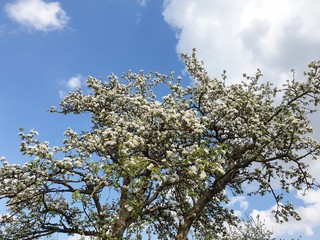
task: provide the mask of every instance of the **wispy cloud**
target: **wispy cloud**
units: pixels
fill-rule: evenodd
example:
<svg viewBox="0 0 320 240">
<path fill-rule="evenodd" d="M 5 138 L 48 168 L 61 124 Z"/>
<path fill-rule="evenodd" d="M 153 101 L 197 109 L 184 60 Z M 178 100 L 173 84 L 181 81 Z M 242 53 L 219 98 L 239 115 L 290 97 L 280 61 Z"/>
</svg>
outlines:
<svg viewBox="0 0 320 240">
<path fill-rule="evenodd" d="M 66 13 L 62 8 L 59 2 L 46 2 L 43 0 L 18 0 L 13 3 L 6 4 L 5 10 L 9 17 L 23 26 L 27 27 L 28 29 L 32 29 L 45 32 L 53 30 L 57 30 L 62 29 L 68 24 L 69 18 Z"/>
<path fill-rule="evenodd" d="M 140 23 L 142 19 L 142 15 L 140 12 L 136 14 L 136 23 L 137 25 L 140 24 Z"/>
<path fill-rule="evenodd" d="M 59 94 L 60 98 L 63 98 L 67 93 L 68 92 L 72 91 L 81 87 L 84 81 L 84 77 L 81 75 L 78 74 L 72 77 L 71 77 L 66 81 L 61 82 L 61 85 L 63 85 L 63 89 L 61 89 L 59 90 Z"/>
<path fill-rule="evenodd" d="M 141 6 L 145 7 L 148 1 L 149 0 L 137 0 L 137 3 Z"/>
<path fill-rule="evenodd" d="M 81 87 L 82 83 L 82 77 L 81 75 L 77 75 L 75 76 L 70 78 L 67 82 L 67 87 L 71 90 L 73 90 Z"/>
</svg>

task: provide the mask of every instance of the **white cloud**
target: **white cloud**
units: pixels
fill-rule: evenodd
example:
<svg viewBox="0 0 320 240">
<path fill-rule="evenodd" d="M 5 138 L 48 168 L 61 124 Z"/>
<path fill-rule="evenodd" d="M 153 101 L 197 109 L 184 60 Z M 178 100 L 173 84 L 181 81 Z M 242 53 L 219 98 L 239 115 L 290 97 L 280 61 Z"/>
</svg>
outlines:
<svg viewBox="0 0 320 240">
<path fill-rule="evenodd" d="M 305 194 L 304 191 L 298 191 L 296 197 L 301 200 L 306 204 L 315 204 L 320 203 L 320 191 L 318 190 L 310 189 L 312 190 L 308 190 Z"/>
<path fill-rule="evenodd" d="M 314 236 L 314 229 L 320 227 L 320 190 L 309 190 L 306 195 L 303 196 L 301 192 L 298 192 L 296 197 L 304 202 L 305 206 L 296 207 L 296 211 L 298 212 L 302 219 L 301 221 L 292 220 L 288 222 L 281 224 L 276 223 L 274 216 L 271 211 L 275 209 L 275 206 L 269 209 L 260 211 L 259 210 L 255 210 L 250 214 L 254 217 L 259 215 L 261 219 L 265 220 L 265 223 L 268 229 L 272 230 L 275 236 L 280 237 L 286 234 L 293 236 L 300 234 L 304 234 L 307 236 Z"/>
<path fill-rule="evenodd" d="M 319 57 L 320 47 L 320 29 L 318 25 L 320 18 L 318 11 L 320 7 L 320 2 L 308 0 L 304 1 L 294 0 L 263 0 L 259 1 L 251 0 L 244 1 L 232 0 L 228 1 L 208 0 L 165 0 L 163 15 L 166 22 L 176 30 L 178 39 L 177 52 L 190 52 L 192 48 L 196 47 L 200 59 L 204 61 L 206 68 L 212 76 L 220 78 L 223 69 L 227 69 L 230 82 L 240 81 L 243 73 L 254 73 L 257 68 L 261 68 L 265 75 L 267 80 L 276 80 L 290 77 L 290 69 L 295 68 L 301 75 L 309 62 Z"/>
<path fill-rule="evenodd" d="M 60 98 L 62 98 L 66 95 L 68 91 L 72 91 L 77 89 L 81 87 L 83 83 L 84 79 L 83 76 L 79 74 L 72 77 L 71 77 L 66 81 L 61 82 L 62 86 L 63 84 L 64 89 L 59 90 L 59 94 Z"/>
<path fill-rule="evenodd" d="M 241 218 L 248 208 L 249 207 L 249 203 L 246 198 L 247 197 L 241 196 L 236 196 L 231 198 L 229 203 L 228 206 L 229 207 L 234 210 L 236 216 L 240 217 Z"/>
<path fill-rule="evenodd" d="M 8 15 L 8 16 L 17 22 L 26 27 L 40 31 L 46 31 L 62 29 L 67 25 L 69 18 L 66 13 L 61 7 L 59 2 L 46 2 L 43 0 L 18 0 L 13 3 L 8 4 L 4 7 Z"/>
<path fill-rule="evenodd" d="M 74 90 L 81 87 L 82 83 L 82 77 L 81 75 L 77 75 L 73 77 L 72 77 L 68 80 L 66 86 L 67 84 L 67 86 L 70 90 Z"/>
<path fill-rule="evenodd" d="M 237 203 L 239 203 L 239 205 L 242 210 L 246 210 L 248 208 L 249 204 L 247 200 L 246 201 L 246 197 L 242 196 L 235 196 L 237 197 L 232 197 L 230 200 L 230 201 L 229 205 L 232 206 L 236 204 Z"/>
</svg>

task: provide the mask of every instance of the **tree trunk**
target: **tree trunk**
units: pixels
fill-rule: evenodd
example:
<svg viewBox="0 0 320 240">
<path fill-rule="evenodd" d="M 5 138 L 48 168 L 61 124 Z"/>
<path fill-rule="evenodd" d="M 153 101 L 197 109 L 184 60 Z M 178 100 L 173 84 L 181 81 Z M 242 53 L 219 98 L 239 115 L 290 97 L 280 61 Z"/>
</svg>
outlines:
<svg viewBox="0 0 320 240">
<path fill-rule="evenodd" d="M 128 212 L 126 208 L 126 204 L 128 199 L 129 193 L 127 187 L 128 187 L 130 183 L 130 179 L 128 176 L 124 176 L 123 179 L 123 184 L 122 188 L 121 193 L 119 204 L 119 217 L 118 221 L 114 224 L 113 229 L 113 235 L 116 240 L 121 240 L 123 239 L 123 235 L 128 225 L 129 224 L 127 223 L 131 221 L 131 217 L 129 212 Z"/>
<path fill-rule="evenodd" d="M 178 233 L 176 237 L 175 236 L 175 240 L 188 240 L 187 236 L 191 226 L 195 218 L 195 217 L 190 216 L 192 217 L 187 217 L 185 221 L 182 225 L 180 225 L 178 229 Z"/>
<path fill-rule="evenodd" d="M 184 223 L 179 226 L 178 230 L 177 235 L 174 240 L 188 240 L 187 236 L 190 229 L 193 223 L 197 217 L 202 211 L 205 207 L 212 199 L 215 195 L 219 193 L 223 190 L 234 174 L 233 171 L 228 172 L 230 173 L 225 174 L 222 178 L 218 179 L 213 183 L 211 187 L 206 190 L 202 196 L 187 215 L 184 220 Z"/>
<path fill-rule="evenodd" d="M 116 229 L 114 229 L 114 236 L 116 240 L 122 240 L 123 238 L 124 231 L 125 231 L 127 226 L 126 225 L 125 219 L 119 219 L 119 220 L 116 225 Z"/>
</svg>

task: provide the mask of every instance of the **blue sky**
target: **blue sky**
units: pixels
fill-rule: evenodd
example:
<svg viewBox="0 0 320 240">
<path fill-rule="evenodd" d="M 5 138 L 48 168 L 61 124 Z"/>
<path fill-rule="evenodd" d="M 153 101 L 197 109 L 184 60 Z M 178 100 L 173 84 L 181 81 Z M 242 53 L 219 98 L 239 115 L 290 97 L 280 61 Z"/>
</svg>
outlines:
<svg viewBox="0 0 320 240">
<path fill-rule="evenodd" d="M 111 73 L 120 74 L 130 69 L 137 72 L 141 69 L 168 73 L 172 70 L 183 75 L 184 67 L 179 58 L 179 52 L 190 52 L 193 47 L 198 48 L 198 56 L 203 60 L 211 76 L 219 77 L 223 69 L 227 69 L 230 83 L 240 81 L 243 72 L 253 73 L 258 66 L 264 72 L 265 78 L 279 85 L 290 76 L 290 69 L 295 68 L 299 78 L 310 61 L 320 58 L 320 40 L 319 17 L 320 2 L 309 0 L 300 1 L 296 0 L 246 0 L 242 1 L 232 0 L 227 1 L 213 0 L 93 0 L 62 1 L 54 0 L 9 0 L 0 2 L 0 71 L 1 75 L 0 102 L 0 156 L 5 156 L 11 162 L 21 163 L 26 160 L 19 154 L 18 127 L 23 127 L 27 130 L 33 128 L 39 131 L 41 138 L 56 144 L 61 143 L 63 131 L 69 126 L 76 130 L 83 130 L 89 127 L 87 117 L 68 117 L 50 114 L 46 110 L 53 105 L 58 105 L 63 95 L 76 88 L 83 86 L 88 75 L 105 78 Z M 279 226 L 275 224 L 270 212 L 274 203 L 269 199 L 240 197 L 232 200 L 235 207 L 251 212 L 258 213 L 266 219 L 266 223 L 280 237 L 303 235 L 303 239 L 316 240 L 320 234 L 320 191 L 312 191 L 305 197 L 295 191 L 289 196 L 296 204 L 303 218 L 302 222 L 293 222 Z M 312 172 L 319 180 L 320 164 L 316 162 L 310 162 Z M 312 119 L 315 128 L 319 127 L 319 114 Z M 314 136 L 319 139 L 319 129 Z"/>
</svg>

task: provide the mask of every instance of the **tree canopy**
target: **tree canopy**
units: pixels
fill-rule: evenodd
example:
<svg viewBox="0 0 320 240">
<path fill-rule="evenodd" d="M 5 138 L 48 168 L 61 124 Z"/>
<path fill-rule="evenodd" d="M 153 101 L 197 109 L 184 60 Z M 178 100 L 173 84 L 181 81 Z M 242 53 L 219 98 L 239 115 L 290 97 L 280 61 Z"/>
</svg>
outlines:
<svg viewBox="0 0 320 240">
<path fill-rule="evenodd" d="M 275 87 L 270 83 L 261 81 L 262 74 L 260 70 L 253 76 L 244 75 L 244 80 L 236 84 L 225 84 L 225 74 L 221 80 L 210 77 L 201 63 L 197 59 L 194 51 L 192 55 L 181 55 L 195 84 L 191 86 L 183 86 L 182 78 L 159 73 L 129 72 L 119 78 L 112 74 L 106 82 L 89 76 L 87 83 L 88 91 L 77 90 L 64 97 L 58 108 L 52 107 L 51 112 L 66 114 L 90 113 L 93 127 L 88 131 L 76 132 L 70 128 L 65 131 L 63 146 L 52 146 L 47 142 L 40 141 L 35 130 L 26 133 L 21 131 L 21 153 L 31 156 L 31 160 L 22 165 L 12 164 L 3 159 L 0 171 L 0 198 L 6 202 L 6 211 L 0 217 L 0 238 L 8 240 L 20 240 L 34 239 L 58 233 L 77 234 L 103 240 L 141 238 L 144 234 L 162 239 L 186 239 L 192 235 L 198 239 L 212 239 L 227 233 L 226 225 L 236 225 L 238 219 L 227 205 L 229 196 L 243 194 L 273 195 L 276 205 L 275 216 L 278 221 L 287 221 L 290 217 L 299 218 L 291 202 L 282 201 L 284 194 L 293 188 L 300 190 L 317 187 L 317 183 L 308 171 L 307 159 L 320 156 L 320 144 L 309 136 L 313 131 L 308 118 L 315 110 L 320 101 L 320 61 L 312 62 L 305 74 L 305 81 L 288 80 L 281 88 Z M 156 96 L 159 88 L 168 93 L 162 97 Z M 249 192 L 245 184 L 251 184 L 257 188 Z M 282 190 L 276 190 L 273 184 L 280 185 Z"/>
</svg>

